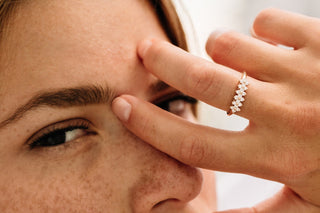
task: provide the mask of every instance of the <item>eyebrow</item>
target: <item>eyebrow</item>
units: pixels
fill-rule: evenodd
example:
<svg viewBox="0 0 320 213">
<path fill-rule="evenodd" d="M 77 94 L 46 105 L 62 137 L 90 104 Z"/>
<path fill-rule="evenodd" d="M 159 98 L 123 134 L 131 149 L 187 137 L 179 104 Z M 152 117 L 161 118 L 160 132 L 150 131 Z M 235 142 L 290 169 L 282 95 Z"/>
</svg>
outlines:
<svg viewBox="0 0 320 213">
<path fill-rule="evenodd" d="M 14 113 L 13 113 L 0 123 L 0 129 L 5 127 L 16 122 L 24 117 L 28 113 L 42 107 L 63 108 L 82 106 L 92 105 L 97 104 L 110 104 L 111 102 L 117 95 L 114 90 L 107 86 L 88 85 L 72 88 L 64 88 L 56 90 L 46 91 L 40 92 L 35 95 L 24 104 L 17 108 Z M 150 86 L 149 90 L 152 95 L 167 89 L 171 87 L 162 81 L 158 81 Z"/>
<path fill-rule="evenodd" d="M 41 92 L 35 95 L 28 101 L 24 104 L 16 109 L 14 113 L 0 123 L 0 129 L 19 120 L 25 116 L 29 112 L 45 106 L 49 107 L 64 108 L 79 106 L 93 105 L 94 104 L 110 103 L 116 95 L 112 89 L 106 86 L 105 87 L 92 85 L 83 86 L 72 88 L 63 88 L 58 90 L 52 91 L 47 91 Z"/>
</svg>

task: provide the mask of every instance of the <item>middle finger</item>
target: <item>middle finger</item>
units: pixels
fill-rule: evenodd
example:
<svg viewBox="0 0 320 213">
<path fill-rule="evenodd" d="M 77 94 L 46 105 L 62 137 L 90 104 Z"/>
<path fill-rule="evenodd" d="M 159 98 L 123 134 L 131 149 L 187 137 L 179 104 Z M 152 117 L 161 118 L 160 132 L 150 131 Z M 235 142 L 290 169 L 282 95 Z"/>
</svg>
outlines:
<svg viewBox="0 0 320 213">
<path fill-rule="evenodd" d="M 228 111 L 234 96 L 235 96 L 235 91 L 242 74 L 232 69 L 194 56 L 166 42 L 160 41 L 148 41 L 149 44 L 142 43 L 139 47 L 138 51 L 140 56 L 143 60 L 145 67 L 157 77 L 182 92 L 223 110 Z M 275 100 L 277 93 L 273 91 L 272 84 L 259 81 L 249 77 L 248 80 L 250 84 L 249 86 L 248 93 L 245 97 L 246 100 L 239 113 L 239 115 L 252 120 L 258 120 L 260 116 L 265 116 L 265 111 L 274 111 L 273 107 L 265 104 L 266 100 Z M 260 94 L 264 94 L 263 98 Z"/>
</svg>

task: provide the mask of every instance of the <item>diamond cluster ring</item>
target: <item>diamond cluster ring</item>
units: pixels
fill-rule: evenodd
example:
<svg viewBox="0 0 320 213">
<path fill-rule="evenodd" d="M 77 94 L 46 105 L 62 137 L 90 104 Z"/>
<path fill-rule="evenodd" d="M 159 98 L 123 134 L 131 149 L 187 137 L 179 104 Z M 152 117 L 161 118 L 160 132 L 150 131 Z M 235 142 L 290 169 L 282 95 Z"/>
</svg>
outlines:
<svg viewBox="0 0 320 213">
<path fill-rule="evenodd" d="M 233 99 L 232 103 L 228 112 L 226 113 L 229 115 L 235 114 L 237 112 L 241 111 L 241 106 L 243 106 L 243 103 L 245 100 L 244 96 L 245 97 L 247 93 L 246 92 L 248 88 L 249 83 L 247 80 L 247 75 L 245 71 L 243 74 L 243 75 L 238 84 L 237 89 L 235 93 L 236 93 Z"/>
</svg>

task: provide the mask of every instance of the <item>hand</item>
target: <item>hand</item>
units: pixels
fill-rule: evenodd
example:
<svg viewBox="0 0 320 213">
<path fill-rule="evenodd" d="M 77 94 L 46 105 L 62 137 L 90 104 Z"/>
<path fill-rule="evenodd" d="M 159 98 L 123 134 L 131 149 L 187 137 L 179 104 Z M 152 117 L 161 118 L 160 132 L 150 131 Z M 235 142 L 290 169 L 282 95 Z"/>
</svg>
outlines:
<svg viewBox="0 0 320 213">
<path fill-rule="evenodd" d="M 125 126 L 135 134 L 158 149 L 189 165 L 220 171 L 243 173 L 284 183 L 286 188 L 265 205 L 256 206 L 256 212 L 320 212 L 320 62 L 320 20 L 269 8 L 258 15 L 252 29 L 254 38 L 232 32 L 228 32 L 212 35 L 207 44 L 207 52 L 216 63 L 193 56 L 166 42 L 154 40 L 145 41 L 140 46 L 138 52 L 145 66 L 151 73 L 184 93 L 221 109 L 228 111 L 242 71 L 247 71 L 249 84 L 245 103 L 238 114 L 250 120 L 249 126 L 243 132 L 230 132 L 190 123 L 137 98 L 125 94 L 114 100 L 113 109 Z M 293 49 L 280 48 L 277 44 L 293 47 Z M 282 208 L 286 206 L 288 211 Z"/>
</svg>

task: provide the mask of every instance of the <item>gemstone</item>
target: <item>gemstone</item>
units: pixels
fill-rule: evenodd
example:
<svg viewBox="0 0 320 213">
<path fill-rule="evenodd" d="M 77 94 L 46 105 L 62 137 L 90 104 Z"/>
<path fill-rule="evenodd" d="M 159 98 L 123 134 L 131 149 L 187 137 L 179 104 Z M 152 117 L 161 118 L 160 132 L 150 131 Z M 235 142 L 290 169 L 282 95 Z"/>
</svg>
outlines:
<svg viewBox="0 0 320 213">
<path fill-rule="evenodd" d="M 240 89 L 241 90 L 237 90 L 236 92 L 238 95 L 245 96 L 246 94 L 246 92 Z"/>
<path fill-rule="evenodd" d="M 242 79 L 241 78 L 240 83 L 246 86 L 250 85 L 249 84 L 249 83 L 246 79 Z"/>
<path fill-rule="evenodd" d="M 244 90 L 244 91 L 248 89 L 246 86 L 247 85 L 239 84 L 238 87 L 240 89 Z"/>
<path fill-rule="evenodd" d="M 243 104 L 239 101 L 233 101 L 232 103 L 234 106 L 241 107 Z"/>
<path fill-rule="evenodd" d="M 235 97 L 234 95 L 234 100 L 241 102 L 245 101 L 244 100 L 244 98 L 240 95 L 236 95 Z"/>
<path fill-rule="evenodd" d="M 231 106 L 230 109 L 231 109 L 233 113 L 240 111 L 240 108 L 235 106 Z"/>
</svg>

